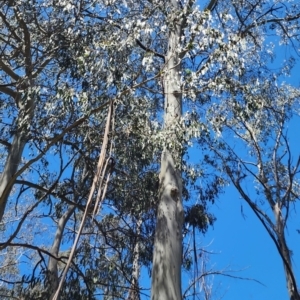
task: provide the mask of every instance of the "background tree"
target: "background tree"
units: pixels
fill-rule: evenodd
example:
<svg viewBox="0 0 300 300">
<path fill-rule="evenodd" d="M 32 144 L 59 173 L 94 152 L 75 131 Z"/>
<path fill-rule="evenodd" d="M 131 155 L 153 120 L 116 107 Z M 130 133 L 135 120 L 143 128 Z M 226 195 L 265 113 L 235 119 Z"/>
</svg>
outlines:
<svg viewBox="0 0 300 300">
<path fill-rule="evenodd" d="M 294 213 L 292 208 L 299 199 L 299 175 L 300 157 L 293 157 L 288 135 L 287 126 L 290 119 L 295 113 L 295 108 L 299 106 L 299 90 L 286 85 L 278 86 L 271 80 L 258 83 L 256 89 L 252 89 L 242 93 L 238 91 L 235 98 L 228 99 L 226 105 L 215 105 L 210 112 L 210 118 L 212 122 L 222 133 L 223 137 L 212 142 L 208 142 L 211 150 L 215 153 L 214 159 L 221 161 L 216 165 L 221 166 L 242 197 L 246 201 L 266 230 L 276 247 L 283 263 L 288 291 L 290 299 L 299 299 L 298 286 L 292 263 L 292 251 L 288 246 L 286 235 L 290 215 Z M 226 139 L 227 133 L 235 135 L 235 139 Z M 225 114 L 226 118 L 220 119 L 216 123 L 216 117 Z M 246 150 L 241 150 L 243 145 Z M 253 186 L 249 190 L 249 185 Z M 212 159 L 207 157 L 208 161 Z"/>
</svg>

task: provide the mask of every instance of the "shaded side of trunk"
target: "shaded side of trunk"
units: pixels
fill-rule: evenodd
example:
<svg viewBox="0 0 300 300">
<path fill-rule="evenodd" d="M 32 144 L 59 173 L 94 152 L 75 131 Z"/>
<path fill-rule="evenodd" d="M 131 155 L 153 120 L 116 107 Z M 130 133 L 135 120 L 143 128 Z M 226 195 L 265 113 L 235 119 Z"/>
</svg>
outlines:
<svg viewBox="0 0 300 300">
<path fill-rule="evenodd" d="M 176 170 L 174 161 L 169 151 L 165 150 L 162 155 L 161 170 L 161 182 L 160 201 L 158 209 L 157 221 L 155 237 L 152 276 L 152 292 L 151 299 L 154 300 L 172 299 L 176 300 L 182 298 L 181 289 L 181 275 L 182 253 L 182 229 L 184 213 L 181 201 L 182 192 L 181 179 L 180 173 Z"/>
<path fill-rule="evenodd" d="M 180 83 L 181 59 L 178 49 L 180 49 L 180 39 L 182 32 L 182 20 L 178 17 L 180 10 L 177 1 L 173 0 L 169 2 L 172 12 L 173 18 L 169 29 L 168 44 L 168 49 L 166 57 L 166 68 L 164 78 L 164 91 L 165 95 L 164 116 L 164 130 L 167 137 L 166 146 L 161 156 L 160 185 L 158 211 L 154 247 L 152 276 L 151 297 L 152 300 L 178 300 L 182 299 L 181 284 L 182 244 L 182 229 L 184 217 L 182 202 L 182 181 L 180 168 L 181 166 L 181 149 L 175 131 L 182 114 L 182 96 Z"/>
<path fill-rule="evenodd" d="M 47 272 L 48 271 L 46 283 L 46 290 L 48 295 L 51 295 L 49 299 L 52 299 L 57 289 L 59 281 L 58 274 L 58 260 L 52 257 L 49 257 L 48 268 Z M 75 207 L 74 206 L 70 206 L 63 216 L 59 219 L 59 221 L 57 225 L 57 229 L 55 235 L 54 241 L 51 249 L 50 252 L 53 256 L 58 257 L 59 253 L 59 250 L 64 230 L 65 226 L 75 209 Z"/>
</svg>

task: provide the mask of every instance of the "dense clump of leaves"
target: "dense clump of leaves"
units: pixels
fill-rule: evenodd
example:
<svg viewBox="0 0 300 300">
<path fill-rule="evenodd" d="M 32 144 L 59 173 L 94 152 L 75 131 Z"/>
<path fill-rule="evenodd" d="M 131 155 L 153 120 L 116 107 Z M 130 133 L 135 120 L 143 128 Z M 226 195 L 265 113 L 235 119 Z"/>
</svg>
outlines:
<svg viewBox="0 0 300 300">
<path fill-rule="evenodd" d="M 208 230 L 208 226 L 213 224 L 216 219 L 214 216 L 206 212 L 203 206 L 199 204 L 197 204 L 187 209 L 185 217 L 185 223 L 186 223 L 196 228 L 200 231 L 204 233 Z"/>
</svg>

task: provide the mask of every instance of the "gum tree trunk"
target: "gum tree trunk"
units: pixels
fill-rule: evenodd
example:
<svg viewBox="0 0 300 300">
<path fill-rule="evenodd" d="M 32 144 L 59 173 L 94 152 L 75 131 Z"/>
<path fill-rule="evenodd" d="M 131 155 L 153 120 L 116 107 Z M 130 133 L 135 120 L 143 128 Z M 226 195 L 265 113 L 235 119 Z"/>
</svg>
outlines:
<svg viewBox="0 0 300 300">
<path fill-rule="evenodd" d="M 128 295 L 127 300 L 140 300 L 139 287 L 139 285 L 138 280 L 139 282 L 140 268 L 139 262 L 140 254 L 140 243 L 139 238 L 141 231 L 142 220 L 141 217 L 137 220 L 136 227 L 136 232 L 137 240 L 136 240 L 133 252 L 132 276 L 129 294 Z"/>
<path fill-rule="evenodd" d="M 165 58 L 166 63 L 166 67 L 163 80 L 164 82 L 165 102 L 164 109 L 164 129 L 169 139 L 167 143 L 170 147 L 164 149 L 161 156 L 160 185 L 158 211 L 154 247 L 152 276 L 151 297 L 152 300 L 177 300 L 182 299 L 181 284 L 182 244 L 182 229 L 184 217 L 182 202 L 182 183 L 180 167 L 181 163 L 181 149 L 174 142 L 177 138 L 174 131 L 175 127 L 178 123 L 182 114 L 182 96 L 180 84 L 181 58 L 179 52 L 183 21 L 177 15 L 183 11 L 180 11 L 177 0 L 171 0 L 169 3 L 171 10 L 170 16 L 173 16 L 171 21 L 172 25 L 169 29 L 168 46 L 167 54 Z"/>
<path fill-rule="evenodd" d="M 25 104 L 18 105 L 21 107 L 19 113 L 17 120 L 16 132 L 13 138 L 13 141 L 9 149 L 9 152 L 6 161 L 4 169 L 0 177 L 0 223 L 3 217 L 8 198 L 13 186 L 14 182 L 12 178 L 17 171 L 19 166 L 24 148 L 28 140 L 28 135 L 31 122 L 33 117 L 33 113 L 35 105 L 35 96 L 31 95 L 25 100 Z"/>
<path fill-rule="evenodd" d="M 22 17 L 22 15 L 18 9 L 13 10 L 17 17 L 18 25 L 21 29 L 23 36 L 20 40 L 23 45 L 24 64 L 22 67 L 25 73 L 25 77 L 20 77 L 9 65 L 0 58 L 0 70 L 2 71 L 14 82 L 17 89 L 16 91 L 9 88 L 1 88 L 0 91 L 1 92 L 13 98 L 19 111 L 12 143 L 9 148 L 8 154 L 3 171 L 0 177 L 0 223 L 3 217 L 8 198 L 14 183 L 13 177 L 17 171 L 19 166 L 24 148 L 28 140 L 30 128 L 32 122 L 37 95 L 33 89 L 34 85 L 34 78 L 37 76 L 38 72 L 33 73 L 34 67 L 32 62 L 31 47 L 31 40 L 30 31 Z M 4 18 L 4 23 L 9 23 L 9 19 L 6 19 L 2 15 L 2 19 Z M 10 30 L 15 26 L 8 26 L 8 30 Z"/>
<path fill-rule="evenodd" d="M 59 219 L 55 236 L 53 244 L 51 249 L 50 252 L 53 256 L 58 257 L 61 243 L 65 227 L 68 221 L 75 209 L 75 207 L 74 206 L 70 206 L 63 216 Z M 52 299 L 57 289 L 59 281 L 58 272 L 58 260 L 52 257 L 49 257 L 47 282 L 46 286 L 49 294 L 51 295 L 49 299 Z"/>
<path fill-rule="evenodd" d="M 281 208 L 279 204 L 280 203 L 276 203 L 273 209 L 274 214 L 276 222 L 276 229 L 277 241 L 278 245 L 283 261 L 284 268 L 287 286 L 287 289 L 289 294 L 290 300 L 300 300 L 300 297 L 296 287 L 297 285 L 295 279 L 291 261 L 291 253 L 286 243 L 284 228 L 284 221 L 282 217 Z"/>
</svg>

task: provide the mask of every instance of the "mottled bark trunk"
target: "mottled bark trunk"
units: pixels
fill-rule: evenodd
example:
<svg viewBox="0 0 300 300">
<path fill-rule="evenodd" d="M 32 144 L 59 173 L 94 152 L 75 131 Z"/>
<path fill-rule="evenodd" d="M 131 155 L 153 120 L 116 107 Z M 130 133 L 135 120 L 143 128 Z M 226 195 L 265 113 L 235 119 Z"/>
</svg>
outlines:
<svg viewBox="0 0 300 300">
<path fill-rule="evenodd" d="M 174 161 L 169 151 L 165 150 L 162 155 L 160 179 L 161 181 L 160 200 L 158 210 L 154 249 L 152 276 L 152 291 L 151 300 L 178 300 L 182 298 L 181 291 L 181 275 L 182 253 L 182 240 L 183 210 L 181 199 L 182 194 L 181 177 L 180 172 L 176 169 Z"/>
<path fill-rule="evenodd" d="M 275 218 L 276 222 L 276 229 L 277 239 L 281 254 L 283 259 L 285 275 L 286 279 L 287 287 L 290 299 L 291 300 L 300 300 L 300 296 L 297 289 L 296 283 L 291 261 L 291 253 L 287 246 L 285 237 L 284 226 L 284 221 L 282 217 L 281 208 L 280 209 L 278 202 L 274 207 L 273 211 L 274 211 Z"/>
<path fill-rule="evenodd" d="M 50 295 L 49 299 L 52 299 L 58 287 L 59 282 L 58 273 L 58 260 L 52 257 L 49 258 L 48 266 L 48 270 L 46 285 L 47 294 Z M 53 256 L 58 257 L 59 253 L 59 250 L 64 230 L 65 226 L 75 209 L 75 207 L 74 206 L 70 206 L 63 216 L 60 218 L 58 223 L 56 232 L 53 244 L 51 249 L 50 252 Z"/>
<path fill-rule="evenodd" d="M 127 300 L 138 300 L 140 299 L 139 290 L 139 281 L 140 267 L 139 263 L 140 251 L 140 245 L 139 238 L 141 230 L 142 221 L 141 217 L 137 222 L 136 229 L 136 234 L 137 238 L 134 249 L 133 254 L 132 278 L 131 281 L 130 290 L 128 295 Z"/>
<path fill-rule="evenodd" d="M 164 107 L 164 130 L 169 139 L 161 157 L 160 184 L 158 212 L 154 246 L 151 295 L 151 300 L 178 300 L 182 299 L 181 284 L 182 244 L 182 230 L 184 215 L 182 204 L 182 195 L 181 160 L 181 149 L 177 142 L 178 137 L 176 136 L 175 129 L 182 115 L 182 96 L 180 82 L 181 67 L 180 46 L 180 40 L 182 33 L 182 21 L 179 16 L 180 10 L 178 6 L 178 1 L 170 0 L 170 6 L 172 10 L 173 19 L 170 22 L 168 48 L 166 58 L 166 67 L 164 79 L 165 104 Z"/>
</svg>

